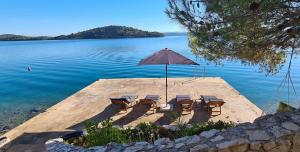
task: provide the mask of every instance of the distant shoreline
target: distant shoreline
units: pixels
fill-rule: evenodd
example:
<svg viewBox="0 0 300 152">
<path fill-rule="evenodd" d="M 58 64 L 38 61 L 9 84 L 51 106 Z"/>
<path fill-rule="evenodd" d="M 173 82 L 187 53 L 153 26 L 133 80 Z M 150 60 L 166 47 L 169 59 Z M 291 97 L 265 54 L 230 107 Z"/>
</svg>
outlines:
<svg viewBox="0 0 300 152">
<path fill-rule="evenodd" d="M 73 33 L 68 35 L 52 36 L 54 37 L 48 36 L 27 36 L 11 34 L 6 34 L 0 35 L 0 41 L 30 41 L 49 40 L 71 40 L 92 39 L 111 39 L 132 38 L 138 38 L 159 37 L 164 37 L 165 35 L 164 33 L 156 32 L 151 32 L 138 29 L 130 27 L 123 26 L 119 26 L 111 25 L 112 26 L 108 26 L 96 28 L 76 33 Z"/>
<path fill-rule="evenodd" d="M 0 40 L 0 42 L 15 42 L 30 41 L 64 41 L 79 40 L 106 40 L 121 39 L 128 39 L 143 38 L 153 38 L 168 37 L 168 36 L 155 36 L 150 37 L 130 37 L 114 38 L 89 38 L 73 39 L 36 39 L 20 40 Z M 182 35 L 177 35 L 180 36 Z"/>
<path fill-rule="evenodd" d="M 170 37 L 186 36 L 188 35 L 186 34 L 181 34 L 181 33 L 177 35 L 168 35 L 164 34 L 166 35 L 159 37 L 136 37 L 120 38 L 104 38 L 94 39 L 90 38 L 82 39 L 42 39 L 26 40 L 0 40 L 0 42 L 28 42 L 32 41 L 30 42 L 37 41 L 74 41 L 79 40 L 77 41 L 82 40 L 112 40 L 116 39 L 114 40 L 121 39 L 131 39 L 146 38 L 155 38 Z"/>
</svg>

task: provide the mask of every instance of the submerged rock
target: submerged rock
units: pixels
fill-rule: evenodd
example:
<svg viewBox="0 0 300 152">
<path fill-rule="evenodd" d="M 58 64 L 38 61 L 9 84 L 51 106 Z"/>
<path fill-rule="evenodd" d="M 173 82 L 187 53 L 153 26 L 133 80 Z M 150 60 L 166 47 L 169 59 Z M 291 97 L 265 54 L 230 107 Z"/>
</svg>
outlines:
<svg viewBox="0 0 300 152">
<path fill-rule="evenodd" d="M 33 108 L 28 112 L 32 115 L 33 114 L 37 114 L 45 111 L 41 108 Z"/>
<path fill-rule="evenodd" d="M 0 145 L 6 142 L 7 140 L 7 138 L 5 137 L 0 137 Z"/>
<path fill-rule="evenodd" d="M 29 113 L 31 114 L 35 114 L 39 112 L 39 110 L 37 109 L 31 109 Z"/>
<path fill-rule="evenodd" d="M 0 126 L 0 133 L 2 132 L 6 132 L 11 129 L 10 128 L 9 126 Z"/>
</svg>

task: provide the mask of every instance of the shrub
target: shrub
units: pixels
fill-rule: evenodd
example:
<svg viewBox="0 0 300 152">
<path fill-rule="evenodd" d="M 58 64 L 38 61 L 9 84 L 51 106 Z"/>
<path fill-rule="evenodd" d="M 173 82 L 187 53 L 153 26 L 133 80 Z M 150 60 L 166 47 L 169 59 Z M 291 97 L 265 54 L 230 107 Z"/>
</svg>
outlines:
<svg viewBox="0 0 300 152">
<path fill-rule="evenodd" d="M 131 142 L 145 141 L 149 142 L 153 142 L 157 139 L 159 138 L 159 126 L 158 126 L 154 124 L 144 123 L 140 123 L 142 124 L 137 125 L 135 129 L 133 129 L 129 128 L 123 131 L 127 138 L 130 139 Z"/>
<path fill-rule="evenodd" d="M 192 136 L 211 129 L 225 129 L 234 126 L 234 123 L 230 122 L 229 123 L 221 121 L 215 122 L 209 122 L 193 124 L 190 128 L 185 124 L 178 124 L 178 129 L 174 131 L 168 130 L 157 125 L 149 123 L 142 123 L 138 125 L 134 128 L 121 129 L 114 127 L 112 123 L 112 119 L 108 119 L 100 123 L 101 125 L 100 127 L 95 123 L 88 122 L 85 124 L 88 135 L 74 139 L 69 140 L 66 142 L 70 144 L 79 145 L 85 147 L 100 146 L 105 145 L 111 142 L 119 143 L 121 144 L 133 142 L 146 141 L 152 143 L 159 138 L 163 137 L 167 137 L 171 139 L 171 140 L 185 136 Z"/>
</svg>

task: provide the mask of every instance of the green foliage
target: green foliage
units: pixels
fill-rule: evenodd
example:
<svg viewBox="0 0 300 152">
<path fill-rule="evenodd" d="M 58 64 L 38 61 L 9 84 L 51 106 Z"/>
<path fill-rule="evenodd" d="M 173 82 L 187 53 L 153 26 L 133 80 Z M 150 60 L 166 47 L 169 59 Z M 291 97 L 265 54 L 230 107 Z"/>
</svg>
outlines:
<svg viewBox="0 0 300 152">
<path fill-rule="evenodd" d="M 146 123 L 142 123 L 138 125 L 134 128 L 120 129 L 113 126 L 111 118 L 99 123 L 101 124 L 100 128 L 96 123 L 88 122 L 85 124 L 88 135 L 80 137 L 66 141 L 67 143 L 87 147 L 98 146 L 105 145 L 111 142 L 120 143 L 122 144 L 125 143 L 145 141 L 152 143 L 159 138 L 163 137 L 167 137 L 173 139 L 179 138 L 185 136 L 189 136 L 199 134 L 203 131 L 214 129 L 224 129 L 235 126 L 234 124 L 221 121 L 215 122 L 210 122 L 194 124 L 190 128 L 185 124 L 180 124 L 177 131 L 171 131 L 157 125 L 153 124 Z"/>
<path fill-rule="evenodd" d="M 299 52 L 300 23 L 298 18 L 300 9 L 300 2 L 295 0 L 288 1 L 280 0 L 260 0 L 256 1 L 250 0 L 216 0 L 212 1 L 206 0 L 193 1 L 189 0 L 169 0 L 169 6 L 166 11 L 167 15 L 188 29 L 189 33 L 189 42 L 194 54 L 202 56 L 208 60 L 218 63 L 225 59 L 232 60 L 241 60 L 244 64 L 253 65 L 259 65 L 261 69 L 267 73 L 277 73 L 285 61 L 286 54 L 294 47 L 296 48 L 295 53 Z"/>
<path fill-rule="evenodd" d="M 232 122 L 226 122 L 220 121 L 216 122 L 208 121 L 210 122 L 205 122 L 193 124 L 192 125 L 190 128 L 187 124 L 180 125 L 178 126 L 178 130 L 176 131 L 165 130 L 161 130 L 160 134 L 164 136 L 162 137 L 167 137 L 171 139 L 174 139 L 182 137 L 187 136 L 197 135 L 204 131 L 207 131 L 213 129 L 219 129 L 219 130 L 228 128 L 233 127 L 236 125 Z"/>
<path fill-rule="evenodd" d="M 149 142 L 153 142 L 157 139 L 159 138 L 159 127 L 157 125 L 153 124 L 146 123 L 142 123 L 138 125 L 137 125 L 135 129 L 127 129 L 123 132 L 130 141 L 130 142 L 145 141 Z"/>
<path fill-rule="evenodd" d="M 106 27 L 101 27 L 88 30 L 76 33 L 74 33 L 67 35 L 62 35 L 54 37 L 50 37 L 42 36 L 34 37 L 18 35 L 14 35 L 10 34 L 0 35 L 0 41 L 16 41 L 37 40 L 56 40 L 77 39 L 94 39 L 115 38 L 127 38 L 148 37 L 162 37 L 165 35 L 162 33 L 145 31 L 137 29 L 131 27 L 121 26 L 104 26 Z"/>
<path fill-rule="evenodd" d="M 153 32 L 145 31 L 137 29 L 131 27 L 121 26 L 106 26 L 104 27 L 96 28 L 85 31 L 72 34 L 68 35 L 64 35 L 53 38 L 56 39 L 93 39 L 112 38 L 127 38 L 146 37 L 160 37 L 165 36 L 161 33 L 157 32 Z"/>
</svg>

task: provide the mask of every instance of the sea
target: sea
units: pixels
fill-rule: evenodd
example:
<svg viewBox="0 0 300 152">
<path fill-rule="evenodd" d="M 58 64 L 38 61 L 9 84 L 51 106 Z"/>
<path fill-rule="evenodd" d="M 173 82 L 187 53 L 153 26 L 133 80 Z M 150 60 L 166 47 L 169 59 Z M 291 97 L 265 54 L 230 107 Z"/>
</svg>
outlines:
<svg viewBox="0 0 300 152">
<path fill-rule="evenodd" d="M 20 41 L 0 42 L 0 130 L 14 127 L 61 101 L 99 79 L 132 78 L 161 78 L 165 77 L 165 67 L 160 65 L 148 66 L 139 66 L 138 62 L 142 59 L 161 49 L 168 48 L 177 52 L 199 63 L 199 66 L 169 65 L 168 77 L 189 77 L 194 78 L 217 77 L 221 77 L 237 90 L 265 112 L 274 112 L 277 106 L 280 101 L 288 101 L 292 106 L 299 107 L 299 102 L 297 94 L 300 94 L 300 59 L 296 56 L 293 60 L 292 64 L 291 77 L 296 93 L 293 93 L 293 87 L 288 83 L 281 83 L 284 79 L 287 72 L 287 65 L 286 63 L 276 75 L 267 75 L 256 66 L 245 65 L 240 61 L 229 61 L 225 60 L 220 64 L 211 63 L 200 57 L 196 57 L 192 52 L 188 45 L 188 36 L 165 36 L 167 37 L 151 38 L 111 39 L 91 40 L 26 41 Z M 290 93 L 290 100 L 288 100 L 288 89 Z"/>
</svg>

